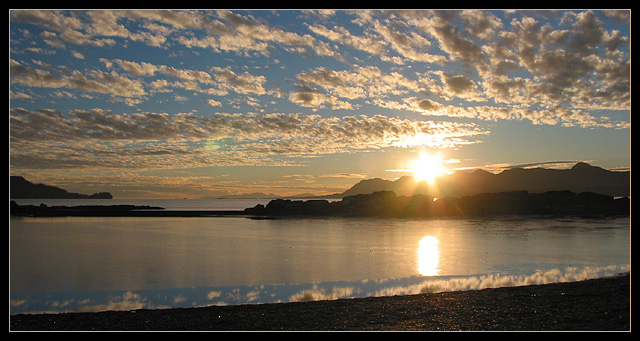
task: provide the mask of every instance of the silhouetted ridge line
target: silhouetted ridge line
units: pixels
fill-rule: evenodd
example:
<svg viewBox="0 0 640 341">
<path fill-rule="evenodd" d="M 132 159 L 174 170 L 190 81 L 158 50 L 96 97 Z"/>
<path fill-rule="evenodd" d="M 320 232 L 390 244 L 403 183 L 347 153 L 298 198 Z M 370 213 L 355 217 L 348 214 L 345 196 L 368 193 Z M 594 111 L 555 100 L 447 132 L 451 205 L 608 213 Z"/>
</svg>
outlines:
<svg viewBox="0 0 640 341">
<path fill-rule="evenodd" d="M 20 176 L 10 176 L 10 198 L 13 199 L 112 199 L 113 197 L 110 193 L 106 192 L 95 193 L 91 195 L 88 195 L 76 193 L 71 193 L 66 190 L 53 186 L 41 184 L 34 184 Z"/>
<path fill-rule="evenodd" d="M 609 171 L 580 161 L 570 169 L 524 168 L 514 168 L 505 170 L 499 174 L 495 174 L 479 169 L 468 172 L 460 171 L 438 178 L 435 186 L 431 187 L 424 182 L 416 184 L 411 176 L 404 176 L 394 181 L 376 178 L 363 180 L 338 196 L 343 197 L 361 194 L 369 194 L 379 191 L 392 191 L 399 195 L 407 195 L 422 194 L 440 197 L 451 196 L 467 196 L 485 193 L 523 190 L 532 193 L 540 193 L 552 191 L 592 192 L 617 197 L 630 196 L 630 171 Z"/>
</svg>

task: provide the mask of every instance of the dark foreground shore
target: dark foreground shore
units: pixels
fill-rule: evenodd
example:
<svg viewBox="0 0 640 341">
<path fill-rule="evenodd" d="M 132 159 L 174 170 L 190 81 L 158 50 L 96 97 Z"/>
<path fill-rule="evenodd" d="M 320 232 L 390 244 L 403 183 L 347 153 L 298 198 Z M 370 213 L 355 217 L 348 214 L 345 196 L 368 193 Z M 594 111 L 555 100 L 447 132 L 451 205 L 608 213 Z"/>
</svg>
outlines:
<svg viewBox="0 0 640 341">
<path fill-rule="evenodd" d="M 630 273 L 619 276 L 576 282 L 455 292 L 374 298 L 345 299 L 329 301 L 194 308 L 87 313 L 72 313 L 10 316 L 10 331 L 416 331 L 631 331 L 630 304 Z"/>
</svg>

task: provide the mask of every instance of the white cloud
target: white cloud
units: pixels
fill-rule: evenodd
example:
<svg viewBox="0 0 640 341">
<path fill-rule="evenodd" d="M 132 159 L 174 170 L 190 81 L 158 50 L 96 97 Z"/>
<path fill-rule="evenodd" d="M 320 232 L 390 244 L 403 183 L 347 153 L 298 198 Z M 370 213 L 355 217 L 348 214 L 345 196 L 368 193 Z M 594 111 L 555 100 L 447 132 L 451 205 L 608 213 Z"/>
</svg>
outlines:
<svg viewBox="0 0 640 341">
<path fill-rule="evenodd" d="M 221 102 L 211 99 L 210 99 L 206 102 L 211 106 L 215 107 L 217 106 L 221 106 L 222 104 Z"/>
</svg>

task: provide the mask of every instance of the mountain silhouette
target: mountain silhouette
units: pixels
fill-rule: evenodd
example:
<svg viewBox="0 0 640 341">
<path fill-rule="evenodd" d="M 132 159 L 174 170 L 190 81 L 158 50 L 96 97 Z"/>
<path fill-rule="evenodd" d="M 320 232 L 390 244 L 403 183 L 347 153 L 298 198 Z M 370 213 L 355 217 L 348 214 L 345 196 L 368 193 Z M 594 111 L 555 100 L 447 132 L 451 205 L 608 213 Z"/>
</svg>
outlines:
<svg viewBox="0 0 640 341">
<path fill-rule="evenodd" d="M 112 199 L 112 195 L 110 193 L 106 192 L 95 193 L 91 195 L 88 195 L 76 193 L 71 193 L 66 190 L 53 186 L 41 184 L 34 184 L 27 180 L 21 176 L 10 176 L 10 198 L 13 199 Z"/>
<path fill-rule="evenodd" d="M 523 168 L 512 168 L 497 174 L 478 169 L 470 172 L 459 171 L 439 178 L 433 187 L 424 182 L 416 184 L 412 176 L 404 176 L 394 181 L 377 178 L 363 180 L 338 196 L 343 197 L 361 194 L 369 194 L 379 191 L 392 191 L 399 195 L 409 195 L 422 194 L 438 197 L 453 196 L 458 197 L 487 193 L 525 190 L 532 193 L 541 193 L 549 191 L 570 191 L 578 193 L 589 192 L 613 196 L 630 196 L 630 172 L 611 171 L 582 162 L 579 162 L 569 169 Z"/>
</svg>

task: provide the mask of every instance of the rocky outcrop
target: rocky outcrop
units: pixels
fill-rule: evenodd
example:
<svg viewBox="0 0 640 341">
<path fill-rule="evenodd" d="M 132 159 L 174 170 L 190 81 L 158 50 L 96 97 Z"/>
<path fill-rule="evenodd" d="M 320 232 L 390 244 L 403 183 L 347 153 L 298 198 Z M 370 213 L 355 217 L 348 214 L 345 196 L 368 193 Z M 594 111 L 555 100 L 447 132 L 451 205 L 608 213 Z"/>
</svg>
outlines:
<svg viewBox="0 0 640 341">
<path fill-rule="evenodd" d="M 570 191 L 550 191 L 542 193 L 530 193 L 526 191 L 515 191 L 479 194 L 474 196 L 434 198 L 426 195 L 398 196 L 392 191 L 380 191 L 370 194 L 362 194 L 346 197 L 339 201 L 316 200 L 302 201 L 278 199 L 266 205 L 259 205 L 245 210 L 245 214 L 264 216 L 350 216 L 393 217 L 439 217 L 462 216 L 499 216 L 506 215 L 581 216 L 598 217 L 622 215 L 630 215 L 630 200 L 626 197 L 616 199 L 610 196 L 588 192 L 576 194 Z"/>
</svg>

